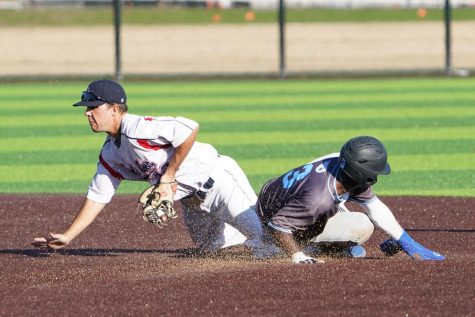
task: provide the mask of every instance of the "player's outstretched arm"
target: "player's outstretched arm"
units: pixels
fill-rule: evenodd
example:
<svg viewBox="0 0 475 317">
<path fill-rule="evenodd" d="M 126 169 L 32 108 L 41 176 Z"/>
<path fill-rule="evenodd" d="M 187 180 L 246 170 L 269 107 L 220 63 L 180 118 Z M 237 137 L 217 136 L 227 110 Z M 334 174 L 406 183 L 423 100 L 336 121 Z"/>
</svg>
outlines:
<svg viewBox="0 0 475 317">
<path fill-rule="evenodd" d="M 276 243 L 278 245 L 290 256 L 293 263 L 296 264 L 306 264 L 323 263 L 325 261 L 311 257 L 303 253 L 301 249 L 296 242 L 293 237 L 291 233 L 288 233 L 272 229 L 271 230 L 272 236 Z"/>
<path fill-rule="evenodd" d="M 49 237 L 40 237 L 36 238 L 30 243 L 34 246 L 40 248 L 46 248 L 59 249 L 67 245 L 91 224 L 101 211 L 102 211 L 106 204 L 95 202 L 91 200 L 86 198 L 80 210 L 73 221 L 68 228 L 63 234 L 50 233 Z"/>
<path fill-rule="evenodd" d="M 412 258 L 417 260 L 421 260 L 425 261 L 430 260 L 440 261 L 445 260 L 444 256 L 438 253 L 423 246 L 417 242 L 404 230 L 402 234 L 398 240 L 392 239 L 387 240 L 383 242 L 380 246 L 382 252 L 389 256 L 393 255 L 397 252 L 397 248 L 403 251 L 407 254 Z"/>
<path fill-rule="evenodd" d="M 392 237 L 380 244 L 380 250 L 388 256 L 396 255 L 395 254 L 402 250 L 412 258 L 420 260 L 444 260 L 445 257 L 436 252 L 426 248 L 417 242 L 411 237 L 407 233 L 401 226 L 387 206 L 376 197 L 371 203 L 364 205 L 365 210 L 370 219 L 381 229 L 386 233 Z"/>
</svg>

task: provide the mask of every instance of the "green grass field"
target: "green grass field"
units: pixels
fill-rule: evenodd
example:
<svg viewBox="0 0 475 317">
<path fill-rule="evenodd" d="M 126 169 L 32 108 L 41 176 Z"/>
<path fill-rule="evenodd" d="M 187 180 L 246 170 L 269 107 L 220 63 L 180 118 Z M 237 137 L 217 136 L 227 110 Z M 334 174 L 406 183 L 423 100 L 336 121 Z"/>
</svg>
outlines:
<svg viewBox="0 0 475 317">
<path fill-rule="evenodd" d="M 240 8 L 226 10 L 201 8 L 140 7 L 132 7 L 124 6 L 122 12 L 122 22 L 127 25 L 185 24 L 206 24 L 213 23 L 212 17 L 216 14 L 220 14 L 221 18 L 220 23 L 275 23 L 277 19 L 277 14 L 275 10 L 261 10 L 255 11 L 255 19 L 251 22 L 247 21 L 243 18 L 248 9 Z M 306 9 L 286 9 L 287 22 L 311 23 L 318 22 L 369 22 L 382 21 L 391 22 L 416 21 L 420 22 L 429 21 L 443 21 L 443 9 L 426 9 L 427 15 L 421 19 L 417 14 L 417 9 L 399 9 L 395 8 L 343 10 L 316 8 Z M 89 26 L 100 25 L 111 25 L 113 18 L 113 12 L 111 8 L 105 7 L 96 7 L 79 10 L 75 9 L 54 8 L 42 9 L 31 9 L 18 11 L 6 10 L 0 10 L 0 26 L 58 26 L 85 25 Z M 457 8 L 452 10 L 453 21 L 475 20 L 475 10 L 471 8 Z"/>
<path fill-rule="evenodd" d="M 223 154 L 234 157 L 246 173 L 257 192 L 264 182 L 316 157 L 338 151 L 345 140 L 358 135 L 373 135 L 385 143 L 393 170 L 391 176 L 381 177 L 375 188 L 379 195 L 424 195 L 475 196 L 475 78 L 441 78 L 425 79 L 409 79 L 359 80 L 292 80 L 196 82 L 124 82 L 128 94 L 130 112 L 145 115 L 178 115 L 191 118 L 201 123 L 199 141 L 211 143 Z M 71 107 L 88 82 L 66 83 L 13 83 L 0 85 L 0 176 L 0 193 L 40 192 L 45 193 L 84 193 L 95 171 L 97 159 L 105 134 L 92 134 L 84 115 L 84 109 Z M 123 182 L 118 193 L 137 193 L 145 187 L 145 183 Z"/>
</svg>

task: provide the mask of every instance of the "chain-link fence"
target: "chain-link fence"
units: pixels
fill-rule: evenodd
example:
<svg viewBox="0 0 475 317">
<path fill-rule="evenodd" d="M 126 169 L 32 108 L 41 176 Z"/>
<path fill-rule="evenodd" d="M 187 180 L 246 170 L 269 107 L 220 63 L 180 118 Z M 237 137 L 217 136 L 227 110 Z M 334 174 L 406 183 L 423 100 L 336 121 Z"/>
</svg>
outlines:
<svg viewBox="0 0 475 317">
<path fill-rule="evenodd" d="M 281 67 L 280 31 L 278 25 L 278 0 L 246 1 L 129 1 L 122 1 L 120 44 L 120 72 L 124 77 L 141 76 L 163 77 L 172 76 L 269 76 L 278 75 Z M 374 9 L 359 8 L 363 4 L 381 7 L 383 1 L 293 1 L 286 2 L 285 46 L 285 71 L 287 75 L 363 74 L 418 73 L 443 72 L 446 66 L 446 28 L 443 17 L 444 1 L 402 1 L 395 7 L 383 9 L 381 19 L 374 18 Z M 0 77 L 57 76 L 89 76 L 96 75 L 113 76 L 117 70 L 112 0 L 69 0 L 56 1 L 40 0 L 0 1 L 1 13 L 14 10 L 18 22 L 1 23 L 0 42 L 2 46 L 0 57 Z M 469 16 L 475 1 L 452 1 L 452 15 L 456 17 L 451 23 L 451 65 L 454 69 L 475 70 L 475 21 Z M 52 11 L 56 14 L 43 22 L 34 20 L 45 11 Z M 76 21 L 77 15 L 85 16 L 83 23 L 68 23 L 67 19 Z M 394 19 L 390 15 L 401 15 L 403 11 L 408 18 Z M 30 24 L 21 19 L 23 15 L 32 19 Z M 317 17 L 321 12 L 328 12 L 327 16 Z M 363 10 L 371 17 L 365 20 Z M 327 19 L 330 14 L 335 14 L 335 19 Z M 457 18 L 458 12 L 463 12 L 462 18 Z"/>
</svg>

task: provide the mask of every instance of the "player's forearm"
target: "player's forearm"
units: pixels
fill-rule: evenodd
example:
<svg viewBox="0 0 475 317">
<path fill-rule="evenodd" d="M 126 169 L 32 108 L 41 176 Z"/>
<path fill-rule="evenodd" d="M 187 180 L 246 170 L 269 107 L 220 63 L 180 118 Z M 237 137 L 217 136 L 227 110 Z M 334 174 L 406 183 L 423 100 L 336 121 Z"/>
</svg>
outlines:
<svg viewBox="0 0 475 317">
<path fill-rule="evenodd" d="M 290 256 L 296 253 L 301 251 L 301 249 L 294 239 L 292 235 L 293 234 L 283 232 L 276 230 L 271 230 L 272 235 L 275 241 L 286 253 L 286 254 Z"/>
<path fill-rule="evenodd" d="M 166 171 L 162 177 L 162 182 L 171 182 L 175 180 L 175 175 L 178 169 L 188 154 L 192 147 L 196 139 L 197 134 L 199 129 L 197 126 L 192 132 L 188 138 L 179 146 L 175 150 L 175 152 L 169 163 L 169 165 Z"/>
<path fill-rule="evenodd" d="M 400 238 L 404 230 L 396 219 L 391 211 L 383 202 L 376 198 L 376 200 L 367 205 L 364 206 L 366 213 L 371 220 L 374 224 L 396 240 Z"/>
<path fill-rule="evenodd" d="M 79 212 L 64 234 L 69 240 L 73 240 L 75 238 L 91 224 L 95 219 L 101 211 L 102 211 L 106 204 L 95 202 L 91 200 L 86 198 Z"/>
</svg>

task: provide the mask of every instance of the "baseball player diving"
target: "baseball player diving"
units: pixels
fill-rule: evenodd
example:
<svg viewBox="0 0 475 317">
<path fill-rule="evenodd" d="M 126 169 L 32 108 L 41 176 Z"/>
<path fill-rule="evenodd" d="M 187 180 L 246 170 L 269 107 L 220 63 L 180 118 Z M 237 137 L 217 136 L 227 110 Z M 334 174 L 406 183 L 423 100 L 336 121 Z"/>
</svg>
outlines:
<svg viewBox="0 0 475 317">
<path fill-rule="evenodd" d="M 373 192 L 371 188 L 377 181 L 378 175 L 386 175 L 390 173 L 386 149 L 380 141 L 371 136 L 360 136 L 351 139 L 344 144 L 340 152 L 318 158 L 309 163 L 291 170 L 277 178 L 271 180 L 264 185 L 258 197 L 257 212 L 266 230 L 270 232 L 277 245 L 281 247 L 294 263 L 324 263 L 318 258 L 322 250 L 331 248 L 334 253 L 342 252 L 351 257 L 361 257 L 365 255 L 365 251 L 361 244 L 368 240 L 374 229 L 373 223 L 391 237 L 380 245 L 381 250 L 389 256 L 401 250 L 414 259 L 425 260 L 445 260 L 444 256 L 426 248 L 414 240 L 400 225 L 390 210 Z M 365 212 L 350 212 L 343 204 L 348 201 L 352 201 L 362 206 Z"/>
<path fill-rule="evenodd" d="M 107 135 L 99 156 L 96 173 L 91 182 L 82 206 L 74 219 L 64 233 L 52 233 L 46 237 L 35 238 L 32 243 L 35 247 L 59 249 L 67 245 L 90 225 L 111 200 L 120 184 L 124 180 L 145 181 L 152 185 L 140 195 L 139 201 L 145 219 L 159 226 L 177 216 L 173 202 L 180 201 L 185 223 L 194 242 L 203 252 L 214 251 L 234 245 L 243 244 L 251 249 L 256 258 L 262 258 L 278 250 L 276 245 L 263 243 L 263 230 L 255 209 L 257 197 L 244 173 L 233 159 L 219 154 L 213 146 L 195 141 L 198 131 L 198 125 L 195 121 L 180 117 L 163 117 L 141 116 L 128 113 L 126 92 L 119 83 L 105 79 L 91 82 L 82 94 L 80 101 L 73 105 L 77 107 L 85 107 L 85 115 L 93 132 L 105 132 Z"/>
</svg>

